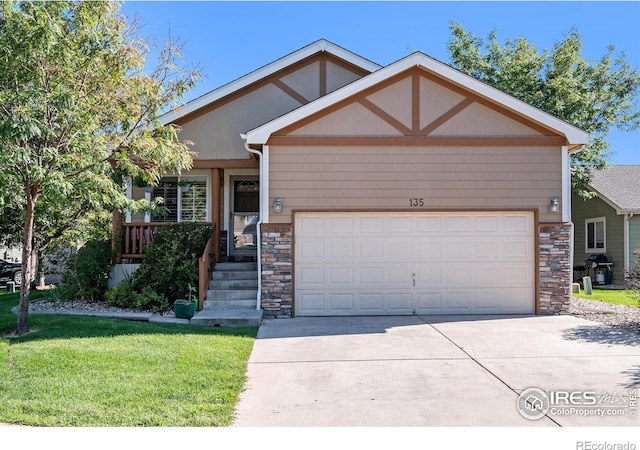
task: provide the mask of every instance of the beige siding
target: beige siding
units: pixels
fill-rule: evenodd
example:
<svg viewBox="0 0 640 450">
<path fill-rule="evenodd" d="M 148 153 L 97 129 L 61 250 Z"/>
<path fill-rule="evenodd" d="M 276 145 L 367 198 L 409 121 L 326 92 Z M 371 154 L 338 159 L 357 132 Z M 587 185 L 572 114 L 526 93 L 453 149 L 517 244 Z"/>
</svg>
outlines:
<svg viewBox="0 0 640 450">
<path fill-rule="evenodd" d="M 443 112 L 452 108 L 465 99 L 463 95 L 446 88 L 439 84 L 422 77 L 420 80 L 420 103 L 421 107 L 420 112 L 420 127 L 425 127 L 438 118 Z"/>
<path fill-rule="evenodd" d="M 326 65 L 327 77 L 326 81 L 327 83 L 327 93 L 332 92 L 362 77 L 361 76 L 328 60 Z"/>
<path fill-rule="evenodd" d="M 303 96 L 308 100 L 317 99 L 320 95 L 320 82 L 319 80 L 320 62 L 315 62 L 281 78 L 284 83 Z"/>
<path fill-rule="evenodd" d="M 306 126 L 301 127 L 290 134 L 292 136 L 314 136 L 318 135 L 351 136 L 361 135 L 372 136 L 401 136 L 402 134 L 391 125 L 358 103 L 353 103 L 346 106 L 335 113 L 325 116 Z"/>
<path fill-rule="evenodd" d="M 489 108 L 480 104 L 474 103 L 461 112 L 454 118 L 443 125 L 435 129 L 431 135 L 436 136 L 539 136 L 540 134 L 532 129 Z"/>
<path fill-rule="evenodd" d="M 365 98 L 389 114 L 407 127 L 411 127 L 412 119 L 412 111 L 411 107 L 412 97 L 412 79 L 408 77 L 387 87 L 383 90 L 373 93 Z"/>
<path fill-rule="evenodd" d="M 190 116 L 180 123 L 182 129 L 179 138 L 194 142 L 192 149 L 197 153 L 196 159 L 247 159 L 249 155 L 244 146 L 240 135 L 299 107 L 305 103 L 317 99 L 321 93 L 321 62 L 318 60 L 302 65 L 294 71 L 282 75 L 276 74 L 261 81 L 261 85 L 249 88 L 211 106 L 207 112 Z M 330 92 L 361 77 L 362 76 L 336 64 L 329 58 L 325 58 L 326 77 L 324 78 L 326 93 Z M 283 84 L 290 92 L 283 90 Z"/>
<path fill-rule="evenodd" d="M 270 198 L 283 197 L 284 213 L 271 215 L 270 221 L 276 223 L 290 223 L 292 209 L 354 209 L 358 210 L 377 209 L 411 210 L 410 198 L 424 199 L 424 206 L 416 209 L 538 209 L 540 222 L 561 222 L 561 214 L 548 214 L 547 209 L 548 198 L 561 194 L 561 162 L 559 149 L 536 147 L 515 149 L 506 147 L 489 148 L 387 147 L 309 147 L 275 146 L 270 148 Z"/>
<path fill-rule="evenodd" d="M 179 139 L 185 139 L 194 142 L 192 150 L 198 153 L 196 159 L 247 159 L 249 155 L 239 134 L 241 134 L 301 105 L 301 104 L 275 86 L 270 84 L 249 93 L 233 101 L 227 103 L 205 114 L 195 118 L 183 124 Z"/>
</svg>

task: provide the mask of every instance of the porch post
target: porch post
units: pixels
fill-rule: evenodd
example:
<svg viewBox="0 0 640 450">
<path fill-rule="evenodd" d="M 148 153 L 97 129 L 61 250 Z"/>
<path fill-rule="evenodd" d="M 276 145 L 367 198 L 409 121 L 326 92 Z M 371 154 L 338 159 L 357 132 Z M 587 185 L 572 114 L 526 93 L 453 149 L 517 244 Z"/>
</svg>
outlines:
<svg viewBox="0 0 640 450">
<path fill-rule="evenodd" d="M 116 258 L 116 263 L 118 264 L 122 262 L 122 247 L 121 224 L 121 215 L 118 210 L 114 209 L 112 213 L 112 248 L 117 251 Z"/>
<path fill-rule="evenodd" d="M 212 214 L 211 221 L 215 228 L 214 237 L 215 261 L 220 262 L 221 261 L 220 248 L 220 236 L 221 230 L 220 226 L 221 204 L 220 205 L 221 194 L 220 190 L 221 186 L 221 168 L 212 168 Z"/>
</svg>

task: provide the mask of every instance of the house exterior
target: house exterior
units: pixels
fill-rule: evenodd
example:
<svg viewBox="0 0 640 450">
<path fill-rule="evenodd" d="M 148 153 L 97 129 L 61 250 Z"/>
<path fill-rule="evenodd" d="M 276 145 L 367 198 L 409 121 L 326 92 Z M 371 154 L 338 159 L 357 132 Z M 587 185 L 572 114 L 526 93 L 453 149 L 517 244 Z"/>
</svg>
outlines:
<svg viewBox="0 0 640 450">
<path fill-rule="evenodd" d="M 213 221 L 221 231 L 219 260 L 257 260 L 259 282 L 255 305 L 267 317 L 398 314 L 549 314 L 567 311 L 570 299 L 571 267 L 571 201 L 569 156 L 588 143 L 589 134 L 422 54 L 416 52 L 384 68 L 322 39 L 192 102 L 162 119 L 182 126 L 181 137 L 195 142 L 194 169 L 181 177 L 195 183 L 197 202 L 175 193 L 179 177 L 166 177 L 158 188 L 169 198 L 177 197 L 166 218 L 126 217 L 125 224 L 195 220 Z M 150 194 L 132 186 L 131 195 L 137 199 Z"/>
<path fill-rule="evenodd" d="M 611 284 L 623 285 L 625 280 L 624 271 L 634 266 L 635 260 L 634 251 L 640 248 L 640 165 L 614 165 L 601 170 L 593 171 L 588 189 L 597 195 L 585 201 L 574 194 L 572 202 L 572 218 L 574 225 L 574 268 L 581 269 L 585 264 L 585 260 L 592 254 L 604 254 L 612 265 Z M 577 276 L 584 272 L 582 270 L 577 270 Z M 593 272 L 589 273 L 593 277 Z"/>
</svg>

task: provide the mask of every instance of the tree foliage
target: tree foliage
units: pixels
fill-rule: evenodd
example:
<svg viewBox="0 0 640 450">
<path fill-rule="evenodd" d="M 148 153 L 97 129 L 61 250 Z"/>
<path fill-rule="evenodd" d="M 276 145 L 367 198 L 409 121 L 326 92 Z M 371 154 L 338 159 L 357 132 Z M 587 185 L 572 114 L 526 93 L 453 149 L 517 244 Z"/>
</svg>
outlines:
<svg viewBox="0 0 640 450">
<path fill-rule="evenodd" d="M 613 127 L 626 131 L 637 129 L 640 124 L 640 111 L 638 107 L 638 94 L 640 90 L 640 73 L 626 61 L 624 53 L 615 54 L 615 46 L 609 46 L 605 54 L 597 61 L 587 61 L 581 56 L 582 44 L 579 31 L 571 29 L 562 40 L 556 42 L 551 50 L 539 50 L 525 38 L 519 37 L 500 43 L 495 30 L 490 33 L 486 42 L 457 23 L 451 23 L 451 37 L 448 44 L 451 65 L 459 70 L 564 120 L 590 133 L 593 141 L 582 151 L 572 155 L 572 181 L 574 189 L 582 195 L 589 195 L 583 188 L 588 181 L 588 168 L 600 169 L 606 165 L 609 144 L 607 138 L 609 130 Z"/>
<path fill-rule="evenodd" d="M 200 78 L 197 70 L 185 71 L 178 65 L 180 46 L 170 42 L 162 50 L 157 68 L 149 74 L 145 70 L 145 59 L 149 50 L 145 42 L 119 12 L 120 4 L 115 2 L 37 1 L 7 1 L 0 8 L 0 171 L 0 205 L 3 219 L 10 215 L 20 220 L 23 230 L 23 278 L 17 334 L 28 332 L 27 318 L 29 283 L 33 278 L 31 261 L 36 250 L 86 218 L 87 214 L 136 207 L 126 196 L 121 182 L 127 177 L 139 177 L 152 184 L 165 172 L 177 172 L 190 167 L 192 160 L 188 145 L 178 140 L 177 127 L 163 125 L 157 120 L 161 113 L 176 102 Z"/>
</svg>

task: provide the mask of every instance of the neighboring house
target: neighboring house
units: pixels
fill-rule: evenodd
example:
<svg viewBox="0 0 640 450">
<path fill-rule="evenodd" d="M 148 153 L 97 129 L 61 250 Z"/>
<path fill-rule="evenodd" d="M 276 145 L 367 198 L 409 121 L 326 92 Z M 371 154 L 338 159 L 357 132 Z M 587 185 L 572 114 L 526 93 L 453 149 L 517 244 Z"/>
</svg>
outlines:
<svg viewBox="0 0 640 450">
<path fill-rule="evenodd" d="M 195 142 L 194 169 L 180 178 L 192 181 L 197 188 L 189 194 L 178 193 L 179 177 L 167 176 L 158 187 L 170 204 L 164 217 L 126 216 L 124 227 L 150 227 L 153 221 L 203 220 L 215 223 L 221 232 L 218 259 L 257 260 L 259 284 L 254 304 L 267 317 L 315 315 L 434 314 L 547 314 L 567 311 L 570 299 L 571 268 L 570 153 L 580 151 L 590 138 L 587 133 L 418 52 L 383 68 L 323 39 L 197 99 L 162 119 L 182 126 L 180 137 Z M 132 185 L 130 193 L 135 198 L 154 195 Z M 122 258 L 135 260 L 135 254 L 124 253 Z"/>
<path fill-rule="evenodd" d="M 574 194 L 572 201 L 572 217 L 575 229 L 574 234 L 574 267 L 578 269 L 585 265 L 585 261 L 591 254 L 604 254 L 608 261 L 613 263 L 612 269 L 611 283 L 621 285 L 625 282 L 624 271 L 635 264 L 634 251 L 640 248 L 640 165 L 616 165 L 591 172 L 591 179 L 588 188 L 597 195 L 589 200 L 584 200 Z M 575 275 L 579 277 L 582 271 L 577 270 Z M 589 275 L 594 276 L 593 270 Z"/>
<path fill-rule="evenodd" d="M 1 258 L 7 261 L 17 262 L 21 261 L 22 257 L 22 249 L 19 247 L 10 247 L 0 246 L 0 258 Z"/>
</svg>

